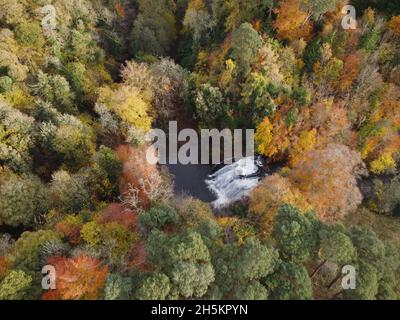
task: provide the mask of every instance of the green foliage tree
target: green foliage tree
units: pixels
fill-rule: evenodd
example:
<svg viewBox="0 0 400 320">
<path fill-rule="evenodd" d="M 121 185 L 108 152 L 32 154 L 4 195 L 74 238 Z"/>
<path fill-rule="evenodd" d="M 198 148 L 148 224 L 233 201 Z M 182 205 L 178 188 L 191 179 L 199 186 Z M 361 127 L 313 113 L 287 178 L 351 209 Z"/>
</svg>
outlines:
<svg viewBox="0 0 400 320">
<path fill-rule="evenodd" d="M 29 149 L 33 146 L 32 138 L 34 122 L 34 119 L 9 106 L 0 100 L 0 163 L 2 166 L 6 166 L 16 171 L 25 171 L 30 168 L 31 161 Z"/>
<path fill-rule="evenodd" d="M 129 294 L 132 286 L 130 278 L 122 276 L 121 274 L 108 274 L 104 288 L 104 300 L 126 300 L 129 298 Z"/>
<path fill-rule="evenodd" d="M 212 261 L 215 269 L 215 281 L 214 285 L 220 290 L 222 298 L 233 298 L 237 295 L 251 294 L 258 285 L 255 283 L 269 275 L 274 269 L 277 258 L 277 252 L 272 248 L 262 244 L 257 239 L 249 237 L 245 239 L 243 245 L 233 244 L 222 245 L 218 244 L 211 246 Z M 258 298 L 264 298 L 265 292 L 261 292 Z M 253 286 L 248 287 L 248 285 L 253 282 Z"/>
<path fill-rule="evenodd" d="M 49 195 L 47 187 L 35 176 L 20 176 L 10 173 L 4 173 L 0 178 L 0 224 L 6 224 L 12 226 L 16 226 L 20 225 L 27 226 L 31 226 L 34 222 L 35 218 L 47 212 L 50 204 L 49 201 Z"/>
<path fill-rule="evenodd" d="M 206 124 L 213 123 L 217 123 L 221 118 L 224 114 L 225 110 L 225 106 L 223 94 L 221 92 L 218 87 L 214 87 L 208 84 L 202 84 L 198 90 L 196 96 L 195 102 L 196 112 L 196 116 L 198 119 Z"/>
<path fill-rule="evenodd" d="M 267 300 L 268 293 L 266 288 L 258 281 L 252 281 L 247 284 L 247 286 L 239 287 L 236 290 L 234 295 L 235 299 L 240 300 Z"/>
<path fill-rule="evenodd" d="M 341 266 L 356 260 L 356 251 L 352 243 L 351 239 L 340 227 L 336 227 L 324 226 L 319 233 L 319 246 L 318 255 L 323 261 L 313 273 L 313 275 L 328 261 L 333 262 Z"/>
<path fill-rule="evenodd" d="M 131 35 L 131 47 L 134 54 L 148 54 L 161 56 L 165 56 L 170 52 L 172 44 L 176 37 L 176 23 L 174 14 L 176 9 L 175 3 L 169 0 L 154 2 L 147 0 L 141 0 L 139 3 L 139 7 L 140 13 L 134 23 Z"/>
<path fill-rule="evenodd" d="M 43 34 L 43 31 L 40 25 L 37 21 L 27 21 L 21 23 L 16 26 L 15 30 L 16 36 L 16 40 L 23 45 L 28 46 L 35 46 L 40 48 L 44 45 L 45 41 Z"/>
<path fill-rule="evenodd" d="M 281 261 L 276 271 L 266 279 L 265 284 L 269 291 L 271 292 L 269 298 L 276 300 L 309 300 L 313 298 L 313 294 L 311 280 L 305 267 L 301 265 L 287 262 Z"/>
<path fill-rule="evenodd" d="M 19 270 L 11 270 L 6 276 L 0 283 L 0 300 L 19 300 L 24 298 L 32 282 L 32 277 L 23 271 Z"/>
<path fill-rule="evenodd" d="M 354 6 L 356 6 L 361 12 L 369 7 L 373 8 L 377 8 L 379 11 L 389 13 L 387 14 L 393 15 L 400 14 L 400 4 L 395 0 L 388 0 L 384 2 L 382 2 L 378 0 L 353 0 L 352 2 Z"/>
<path fill-rule="evenodd" d="M 131 232 L 124 226 L 115 222 L 108 223 L 104 225 L 99 224 L 94 221 L 84 224 L 80 232 L 83 240 L 110 264 L 114 266 L 119 266 L 123 264 L 128 253 L 132 247 L 136 236 L 135 234 Z"/>
<path fill-rule="evenodd" d="M 95 193 L 98 199 L 103 200 L 113 200 L 113 198 L 117 196 L 118 192 L 118 178 L 122 171 L 122 163 L 117 157 L 114 151 L 106 146 L 102 145 L 96 153 L 94 157 L 93 165 L 89 171 L 87 176 L 89 189 Z"/>
<path fill-rule="evenodd" d="M 39 70 L 38 77 L 38 82 L 35 88 L 37 94 L 57 108 L 61 112 L 66 113 L 76 113 L 76 109 L 73 105 L 73 95 L 70 89 L 68 81 L 63 77 L 59 75 L 49 75 Z"/>
<path fill-rule="evenodd" d="M 298 209 L 288 205 L 283 205 L 278 211 L 275 220 L 273 232 L 273 236 L 276 242 L 278 250 L 283 258 L 295 262 L 299 262 L 307 260 L 312 255 L 316 248 L 317 240 L 315 225 L 312 220 L 315 218 L 310 214 L 302 214 Z"/>
<path fill-rule="evenodd" d="M 61 243 L 60 235 L 56 232 L 51 230 L 40 230 L 33 232 L 27 231 L 23 233 L 20 237 L 15 243 L 12 249 L 10 258 L 15 268 L 17 268 L 27 272 L 40 272 L 43 266 L 42 262 L 46 259 L 45 245 L 48 243 L 53 241 L 56 242 Z"/>
<path fill-rule="evenodd" d="M 165 274 L 161 273 L 150 273 L 152 274 L 144 275 L 142 280 L 137 290 L 136 289 L 135 297 L 140 300 L 164 300 L 169 293 L 170 289 L 170 280 Z"/>
<path fill-rule="evenodd" d="M 52 146 L 59 155 L 64 163 L 73 170 L 75 170 L 85 165 L 94 153 L 94 149 L 95 149 L 91 134 L 85 126 L 79 126 L 72 124 L 62 124 L 55 130 Z"/>
<path fill-rule="evenodd" d="M 148 229 L 159 228 L 165 225 L 170 224 L 178 224 L 178 216 L 174 208 L 167 205 L 159 205 L 161 206 L 151 208 L 148 212 L 144 213 L 139 216 L 139 222 Z"/>
<path fill-rule="evenodd" d="M 244 78 L 250 73 L 252 64 L 254 63 L 257 56 L 258 52 L 262 45 L 262 40 L 260 36 L 257 31 L 253 28 L 251 24 L 247 23 L 242 23 L 240 27 L 233 31 L 232 36 L 231 53 L 232 57 L 235 61 L 238 68 L 239 74 Z"/>
<path fill-rule="evenodd" d="M 193 297 L 200 297 L 205 294 L 209 286 L 214 280 L 214 270 L 210 260 L 210 254 L 200 235 L 195 232 L 188 232 L 183 234 L 170 237 L 154 229 L 148 239 L 146 245 L 146 249 L 150 260 L 158 266 L 161 271 L 168 275 L 171 282 L 171 296 L 176 297 L 182 296 L 186 298 Z"/>
<path fill-rule="evenodd" d="M 309 15 L 313 17 L 316 20 L 320 18 L 325 13 L 330 11 L 334 11 L 338 2 L 338 0 L 301 0 L 301 4 L 300 5 L 301 9 L 309 13 Z"/>
<path fill-rule="evenodd" d="M 55 172 L 52 176 L 52 180 L 50 186 L 50 190 L 51 198 L 55 207 L 62 212 L 69 213 L 77 213 L 81 211 L 81 210 L 90 206 L 90 195 L 87 189 L 85 178 L 81 175 L 77 174 L 71 176 L 66 170 L 62 170 Z"/>
</svg>

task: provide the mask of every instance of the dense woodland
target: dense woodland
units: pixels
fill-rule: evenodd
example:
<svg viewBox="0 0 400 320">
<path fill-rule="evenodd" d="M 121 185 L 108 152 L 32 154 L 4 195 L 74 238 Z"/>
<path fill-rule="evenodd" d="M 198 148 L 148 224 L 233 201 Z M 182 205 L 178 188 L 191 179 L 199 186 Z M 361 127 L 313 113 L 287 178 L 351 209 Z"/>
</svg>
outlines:
<svg viewBox="0 0 400 320">
<path fill-rule="evenodd" d="M 0 299 L 391 299 L 400 299 L 400 180 L 398 168 L 400 151 L 400 3 L 396 0 L 359 0 L 351 2 L 356 8 L 358 25 L 356 30 L 343 30 L 341 8 L 348 2 L 332 0 L 0 0 Z M 171 175 L 163 168 L 145 162 L 147 130 L 181 118 L 194 119 L 198 128 L 255 128 L 256 150 L 270 166 L 279 168 L 264 178 L 248 199 L 232 205 L 225 214 L 215 214 L 209 204 L 186 195 L 174 194 Z M 341 279 L 343 265 L 354 265 L 357 271 L 356 290 L 342 290 Z M 57 272 L 57 289 L 42 290 L 43 265 L 53 265 Z M 50 27 L 42 8 L 50 3 L 55 7 L 55 28 Z"/>
</svg>

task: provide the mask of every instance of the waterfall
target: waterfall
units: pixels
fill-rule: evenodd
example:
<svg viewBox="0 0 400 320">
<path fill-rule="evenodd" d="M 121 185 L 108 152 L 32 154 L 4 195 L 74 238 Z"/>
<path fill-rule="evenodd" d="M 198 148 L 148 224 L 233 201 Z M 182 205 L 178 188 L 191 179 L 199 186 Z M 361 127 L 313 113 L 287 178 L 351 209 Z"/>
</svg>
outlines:
<svg viewBox="0 0 400 320">
<path fill-rule="evenodd" d="M 249 195 L 250 191 L 258 185 L 262 176 L 260 173 L 262 170 L 262 160 L 258 157 L 245 157 L 231 164 L 224 166 L 215 172 L 209 175 L 205 181 L 211 192 L 218 198 L 212 203 L 215 208 L 222 208 Z"/>
</svg>

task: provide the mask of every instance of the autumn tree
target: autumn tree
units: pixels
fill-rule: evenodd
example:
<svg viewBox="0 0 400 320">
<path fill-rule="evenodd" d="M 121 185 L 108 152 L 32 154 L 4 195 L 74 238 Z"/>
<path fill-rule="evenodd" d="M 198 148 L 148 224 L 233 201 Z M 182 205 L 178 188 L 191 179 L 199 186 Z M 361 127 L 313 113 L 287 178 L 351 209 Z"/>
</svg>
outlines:
<svg viewBox="0 0 400 320">
<path fill-rule="evenodd" d="M 300 0 L 288 0 L 282 2 L 275 10 L 277 17 L 274 23 L 275 28 L 279 39 L 286 39 L 290 41 L 296 40 L 301 38 L 308 39 L 311 34 L 312 29 L 312 25 L 310 21 L 307 21 L 308 14 L 300 8 Z"/>
<path fill-rule="evenodd" d="M 96 299 L 100 296 L 100 291 L 103 287 L 105 283 L 108 270 L 108 266 L 102 266 L 100 261 L 94 258 L 89 257 L 83 254 L 81 254 L 71 258 L 59 257 L 50 257 L 47 262 L 55 267 L 57 275 L 57 280 L 56 289 L 47 291 L 43 295 L 43 299 L 48 300 L 60 299 L 63 300 L 91 300 Z"/>
<path fill-rule="evenodd" d="M 317 130 L 315 128 L 308 131 L 306 130 L 302 131 L 297 139 L 292 145 L 290 149 L 291 164 L 294 165 L 299 161 L 304 153 L 309 151 L 313 149 L 315 145 L 316 141 Z"/>
<path fill-rule="evenodd" d="M 149 102 L 144 100 L 137 89 L 124 85 L 118 87 L 114 90 L 108 87 L 104 87 L 99 90 L 99 97 L 97 101 L 97 104 L 105 106 L 110 112 L 114 114 L 124 123 L 146 130 L 150 129 L 151 122 L 151 118 L 148 113 L 149 107 Z"/>
<path fill-rule="evenodd" d="M 258 126 L 255 133 L 255 142 L 257 146 L 257 150 L 260 154 L 268 156 L 270 156 L 274 154 L 270 151 L 269 151 L 271 140 L 272 142 L 272 134 L 273 126 L 270 121 L 268 117 L 265 117 L 261 123 Z"/>
<path fill-rule="evenodd" d="M 130 208 L 137 210 L 147 209 L 150 204 L 155 204 L 160 203 L 171 197 L 172 193 L 171 186 L 166 183 L 158 171 L 156 166 L 149 163 L 146 159 L 146 154 L 147 150 L 146 146 L 134 148 L 128 145 L 122 145 L 117 148 L 116 152 L 120 161 L 123 163 L 122 174 L 120 181 L 120 191 L 124 204 Z"/>
<path fill-rule="evenodd" d="M 290 172 L 289 179 L 293 186 L 297 187 L 306 200 L 309 202 L 323 221 L 332 222 L 339 220 L 351 211 L 355 210 L 362 200 L 362 195 L 358 188 L 356 178 L 363 173 L 363 164 L 359 154 L 346 146 L 337 144 L 329 144 L 324 150 L 313 150 L 306 153 L 302 159 L 294 167 Z"/>
<path fill-rule="evenodd" d="M 400 16 L 394 16 L 388 21 L 387 26 L 396 36 L 400 36 Z"/>
<path fill-rule="evenodd" d="M 345 91 L 349 89 L 355 80 L 356 80 L 360 70 L 361 55 L 357 53 L 356 53 L 348 55 L 345 59 L 343 67 L 339 81 L 339 87 L 341 91 Z"/>
<path fill-rule="evenodd" d="M 120 203 L 110 203 L 107 207 L 102 210 L 100 214 L 96 217 L 96 221 L 100 224 L 104 224 L 112 222 L 115 222 L 124 226 L 131 231 L 136 231 L 138 217 L 136 212 L 125 207 Z"/>
<path fill-rule="evenodd" d="M 249 210 L 249 217 L 256 225 L 263 236 L 270 235 L 274 224 L 274 220 L 277 212 L 280 207 L 285 204 L 289 204 L 302 210 L 302 211 L 306 211 L 311 208 L 296 188 L 291 185 L 287 179 L 277 174 L 274 174 L 263 179 L 260 185 L 251 192 Z"/>
</svg>

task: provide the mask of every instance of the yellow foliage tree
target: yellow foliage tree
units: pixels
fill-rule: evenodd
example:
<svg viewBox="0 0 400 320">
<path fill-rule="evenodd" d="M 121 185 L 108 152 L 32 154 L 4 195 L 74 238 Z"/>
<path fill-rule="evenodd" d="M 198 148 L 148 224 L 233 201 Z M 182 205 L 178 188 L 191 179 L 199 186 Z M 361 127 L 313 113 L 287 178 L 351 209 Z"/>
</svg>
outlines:
<svg viewBox="0 0 400 320">
<path fill-rule="evenodd" d="M 315 128 L 309 131 L 306 130 L 301 132 L 299 137 L 295 143 L 294 144 L 290 152 L 291 161 L 292 165 L 296 164 L 299 159 L 303 153 L 307 151 L 312 150 L 315 144 L 316 140 L 316 137 L 317 131 Z"/>
<path fill-rule="evenodd" d="M 150 130 L 152 119 L 149 114 L 150 109 L 148 104 L 139 93 L 136 89 L 131 87 L 122 85 L 113 90 L 111 87 L 104 87 L 99 90 L 99 98 L 97 102 L 106 106 L 111 111 L 118 115 L 121 119 L 123 121 L 137 128 L 140 128 L 146 130 Z"/>
<path fill-rule="evenodd" d="M 378 158 L 370 163 L 370 169 L 373 173 L 378 174 L 380 174 L 386 171 L 391 170 L 395 170 L 396 168 L 396 162 L 393 158 L 392 154 L 389 152 L 383 154 Z"/>
<path fill-rule="evenodd" d="M 268 117 L 265 117 L 261 123 L 258 126 L 255 133 L 255 141 L 257 145 L 257 149 L 258 153 L 259 153 L 266 156 L 270 156 L 274 153 L 270 151 L 270 144 L 272 140 L 272 133 L 273 127 Z"/>
</svg>

